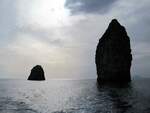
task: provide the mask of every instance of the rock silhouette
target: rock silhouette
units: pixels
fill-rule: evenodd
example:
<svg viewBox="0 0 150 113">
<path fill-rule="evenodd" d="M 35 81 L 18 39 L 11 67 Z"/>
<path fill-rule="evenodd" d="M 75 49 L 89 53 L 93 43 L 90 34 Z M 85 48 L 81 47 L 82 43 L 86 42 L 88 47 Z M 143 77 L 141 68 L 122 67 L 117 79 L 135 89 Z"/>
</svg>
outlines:
<svg viewBox="0 0 150 113">
<path fill-rule="evenodd" d="M 28 78 L 28 80 L 45 80 L 44 72 L 43 68 L 39 65 L 36 65 L 36 66 L 32 68 L 31 72 Z"/>
<path fill-rule="evenodd" d="M 113 83 L 126 83 L 130 81 L 131 81 L 131 77 L 130 72 L 132 57 L 130 45 L 130 40 L 124 27 L 115 19 L 113 19 L 109 25 L 107 29 L 101 38 L 100 38 L 99 42 L 97 46 L 95 60 L 97 71 L 98 77 L 97 79 L 98 83 L 110 82 Z"/>
</svg>

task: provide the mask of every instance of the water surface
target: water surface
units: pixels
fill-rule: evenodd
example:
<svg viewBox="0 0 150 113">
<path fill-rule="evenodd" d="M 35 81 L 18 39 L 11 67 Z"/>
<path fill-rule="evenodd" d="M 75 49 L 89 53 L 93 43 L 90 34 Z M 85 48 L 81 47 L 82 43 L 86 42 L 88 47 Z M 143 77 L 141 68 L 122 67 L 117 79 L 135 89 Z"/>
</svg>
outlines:
<svg viewBox="0 0 150 113">
<path fill-rule="evenodd" d="M 132 83 L 125 86 L 118 87 L 111 85 L 105 85 L 98 87 L 95 79 L 87 80 L 50 80 L 38 82 L 34 81 L 18 80 L 0 80 L 0 113 L 150 113 L 150 79 L 145 79 L 139 78 L 141 79 L 136 79 L 131 82 Z"/>
</svg>

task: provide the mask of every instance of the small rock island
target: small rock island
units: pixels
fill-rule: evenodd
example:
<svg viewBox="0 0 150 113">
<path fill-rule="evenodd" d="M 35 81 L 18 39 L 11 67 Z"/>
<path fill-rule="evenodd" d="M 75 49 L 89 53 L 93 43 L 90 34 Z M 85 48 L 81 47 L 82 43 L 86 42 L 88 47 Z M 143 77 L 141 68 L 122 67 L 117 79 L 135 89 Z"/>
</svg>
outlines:
<svg viewBox="0 0 150 113">
<path fill-rule="evenodd" d="M 130 72 L 132 57 L 130 45 L 130 40 L 124 27 L 115 19 L 113 19 L 110 23 L 107 29 L 103 35 L 100 39 L 96 49 L 95 61 L 97 70 L 97 75 L 98 75 L 97 79 L 98 83 L 103 83 L 107 82 L 116 83 L 127 83 L 131 81 L 131 77 Z"/>
<path fill-rule="evenodd" d="M 43 66 L 37 65 L 36 66 L 32 68 L 31 72 L 28 78 L 28 80 L 34 80 L 38 81 L 45 80 L 44 71 L 42 67 Z"/>
</svg>

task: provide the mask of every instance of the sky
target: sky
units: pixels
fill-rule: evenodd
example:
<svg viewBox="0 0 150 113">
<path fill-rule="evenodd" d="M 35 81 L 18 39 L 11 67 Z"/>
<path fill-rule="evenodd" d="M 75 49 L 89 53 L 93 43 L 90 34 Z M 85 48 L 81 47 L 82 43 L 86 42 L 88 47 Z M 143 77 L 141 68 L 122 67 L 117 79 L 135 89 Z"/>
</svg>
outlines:
<svg viewBox="0 0 150 113">
<path fill-rule="evenodd" d="M 131 72 L 133 76 L 150 77 L 149 72 L 150 74 L 150 43 L 150 27 L 150 17 L 149 13 L 150 9 L 150 1 L 148 0 L 107 0 L 0 0 L 0 78 L 17 78 L 26 79 L 29 75 L 32 68 L 36 65 L 40 65 L 44 68 L 45 74 L 47 79 L 83 79 L 96 78 L 95 53 L 96 47 L 99 40 L 107 28 L 110 21 L 115 18 L 125 27 L 130 38 L 133 57 Z"/>
</svg>

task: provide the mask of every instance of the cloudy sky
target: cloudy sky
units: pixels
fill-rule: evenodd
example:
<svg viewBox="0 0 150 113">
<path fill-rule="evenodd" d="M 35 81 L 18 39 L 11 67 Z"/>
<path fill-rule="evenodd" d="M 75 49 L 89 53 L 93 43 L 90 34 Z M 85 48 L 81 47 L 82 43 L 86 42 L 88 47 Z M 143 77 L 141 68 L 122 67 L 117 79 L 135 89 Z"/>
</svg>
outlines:
<svg viewBox="0 0 150 113">
<path fill-rule="evenodd" d="M 46 78 L 51 79 L 61 78 L 66 79 L 89 78 L 96 78 L 95 57 L 95 50 L 99 39 L 105 31 L 109 23 L 113 18 L 117 18 L 120 23 L 125 26 L 131 41 L 132 52 L 133 56 L 132 69 L 132 76 L 139 76 L 150 77 L 150 32 L 150 17 L 149 13 L 150 9 L 150 0 L 91 0 L 0 0 L 0 78 L 21 78 L 26 79 L 30 73 L 31 68 L 37 64 L 42 65 L 45 71 Z"/>
</svg>

